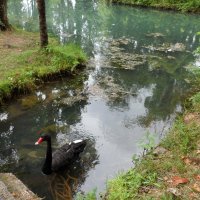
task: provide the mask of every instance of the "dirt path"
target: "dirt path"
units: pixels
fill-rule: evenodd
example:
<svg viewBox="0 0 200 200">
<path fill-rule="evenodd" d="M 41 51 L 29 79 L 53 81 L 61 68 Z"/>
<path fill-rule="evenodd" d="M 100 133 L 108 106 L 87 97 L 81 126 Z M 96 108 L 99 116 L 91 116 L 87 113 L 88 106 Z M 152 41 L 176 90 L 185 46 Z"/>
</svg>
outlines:
<svg viewBox="0 0 200 200">
<path fill-rule="evenodd" d="M 0 79 L 1 79 L 5 78 L 4 74 L 14 69 L 14 68 L 18 68 L 20 67 L 16 61 L 15 63 L 15 59 L 11 59 L 15 56 L 20 55 L 23 51 L 27 50 L 32 49 L 40 45 L 36 42 L 39 41 L 39 36 L 36 34 L 19 31 L 10 31 L 8 32 L 0 32 L 0 71 L 1 71 L 0 75 Z"/>
</svg>

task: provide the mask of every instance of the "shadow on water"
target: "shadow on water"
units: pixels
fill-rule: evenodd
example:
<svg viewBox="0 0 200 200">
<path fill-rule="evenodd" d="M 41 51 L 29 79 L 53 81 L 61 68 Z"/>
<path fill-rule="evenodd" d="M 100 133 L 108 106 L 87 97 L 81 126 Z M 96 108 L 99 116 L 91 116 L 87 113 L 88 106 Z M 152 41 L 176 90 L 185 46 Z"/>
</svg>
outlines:
<svg viewBox="0 0 200 200">
<path fill-rule="evenodd" d="M 199 16 L 179 14 L 172 12 L 163 12 L 145 9 L 130 8 L 125 6 L 109 5 L 95 1 L 80 1 L 60 0 L 53 2 L 47 2 L 47 17 L 49 33 L 57 36 L 62 43 L 73 42 L 81 45 L 90 57 L 88 67 L 75 79 L 64 79 L 46 84 L 43 88 L 39 88 L 35 93 L 21 97 L 9 105 L 0 109 L 0 172 L 13 172 L 38 195 L 47 199 L 70 198 L 78 192 L 88 192 L 95 188 L 101 191 L 105 189 L 107 179 L 113 178 L 118 171 L 125 170 L 133 166 L 131 158 L 135 154 L 140 154 L 143 150 L 138 145 L 148 132 L 153 134 L 157 144 L 172 124 L 177 114 L 183 111 L 181 105 L 190 87 L 187 67 L 194 63 L 198 63 L 192 53 L 198 45 L 199 38 L 196 34 L 200 29 Z M 34 144 L 38 137 L 37 132 L 41 130 L 52 135 L 52 144 L 54 149 L 75 139 L 83 138 L 88 139 L 87 147 L 78 160 L 64 171 L 56 175 L 45 176 L 40 173 L 47 145 L 36 147 Z M 27 1 L 9 1 L 9 17 L 12 23 L 29 31 L 38 31 L 37 12 L 35 0 Z"/>
</svg>

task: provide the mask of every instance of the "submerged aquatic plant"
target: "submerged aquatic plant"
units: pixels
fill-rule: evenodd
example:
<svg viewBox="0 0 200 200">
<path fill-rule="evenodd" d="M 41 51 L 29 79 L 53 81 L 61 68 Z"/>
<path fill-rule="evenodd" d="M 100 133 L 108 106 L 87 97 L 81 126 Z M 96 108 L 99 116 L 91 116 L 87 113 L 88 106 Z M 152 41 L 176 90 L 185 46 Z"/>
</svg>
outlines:
<svg viewBox="0 0 200 200">
<path fill-rule="evenodd" d="M 53 174 L 55 175 L 50 179 L 50 189 L 51 193 L 55 200 L 72 200 L 73 198 L 73 190 L 74 192 L 77 188 L 78 184 L 78 179 L 70 176 L 68 174 L 66 178 L 65 178 L 62 176 L 57 174 Z"/>
</svg>

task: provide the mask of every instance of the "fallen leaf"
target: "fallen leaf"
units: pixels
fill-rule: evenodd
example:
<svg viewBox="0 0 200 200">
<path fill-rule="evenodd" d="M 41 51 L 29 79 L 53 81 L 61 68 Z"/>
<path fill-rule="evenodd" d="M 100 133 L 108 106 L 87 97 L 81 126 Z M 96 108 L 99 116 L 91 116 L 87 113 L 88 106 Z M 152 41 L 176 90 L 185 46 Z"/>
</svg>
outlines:
<svg viewBox="0 0 200 200">
<path fill-rule="evenodd" d="M 146 187 L 144 186 L 145 187 L 140 187 L 139 189 L 139 193 L 148 193 L 149 192 L 151 188 L 150 187 Z"/>
<path fill-rule="evenodd" d="M 168 180 L 168 177 L 165 176 L 163 179 L 166 181 Z"/>
<path fill-rule="evenodd" d="M 199 158 L 189 157 L 182 157 L 184 163 L 186 164 L 190 164 L 199 165 L 200 163 L 200 159 Z"/>
<path fill-rule="evenodd" d="M 188 114 L 184 116 L 184 121 L 187 125 L 188 124 L 194 121 L 195 118 L 197 118 L 197 114 L 195 113 L 188 113 Z"/>
<path fill-rule="evenodd" d="M 189 182 L 190 181 L 186 178 L 178 177 L 179 176 L 176 176 L 172 177 L 172 183 L 175 187 L 176 186 L 180 184 L 184 184 Z"/>
<path fill-rule="evenodd" d="M 184 163 L 187 164 L 191 164 L 192 162 L 188 157 L 184 157 L 183 160 Z"/>
<path fill-rule="evenodd" d="M 15 197 L 19 196 L 17 194 L 17 193 L 12 192 L 14 193 L 11 194 Z"/>
<path fill-rule="evenodd" d="M 195 153 L 200 154 L 200 150 L 196 150 L 198 151 Z"/>
<path fill-rule="evenodd" d="M 192 162 L 197 165 L 200 165 L 200 159 L 198 158 L 191 158 Z"/>
<path fill-rule="evenodd" d="M 191 187 L 195 190 L 195 191 L 200 193 L 200 185 L 196 183 Z"/>
<path fill-rule="evenodd" d="M 181 196 L 181 195 L 180 191 L 176 188 L 169 188 L 168 187 L 167 192 L 174 194 L 176 196 Z"/>
<path fill-rule="evenodd" d="M 199 181 L 200 181 L 200 175 L 195 175 L 195 177 L 194 178 Z"/>
<path fill-rule="evenodd" d="M 190 199 L 198 198 L 198 195 L 193 192 L 189 194 Z"/>
</svg>

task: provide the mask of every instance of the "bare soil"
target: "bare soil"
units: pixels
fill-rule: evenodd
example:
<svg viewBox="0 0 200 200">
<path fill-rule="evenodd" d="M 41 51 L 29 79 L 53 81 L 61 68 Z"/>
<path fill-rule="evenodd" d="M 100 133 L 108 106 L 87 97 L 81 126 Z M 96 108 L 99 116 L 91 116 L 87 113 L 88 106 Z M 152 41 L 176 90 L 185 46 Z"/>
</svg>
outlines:
<svg viewBox="0 0 200 200">
<path fill-rule="evenodd" d="M 0 75 L 0 79 L 6 78 L 5 77 L 5 73 L 15 68 L 19 68 L 20 67 L 13 58 L 18 55 L 19 55 L 24 51 L 28 51 L 26 50 L 32 49 L 37 46 L 39 47 L 39 36 L 40 35 L 31 33 L 16 31 L 17 30 L 14 31 L 0 32 L 0 71 L 1 71 Z"/>
</svg>

